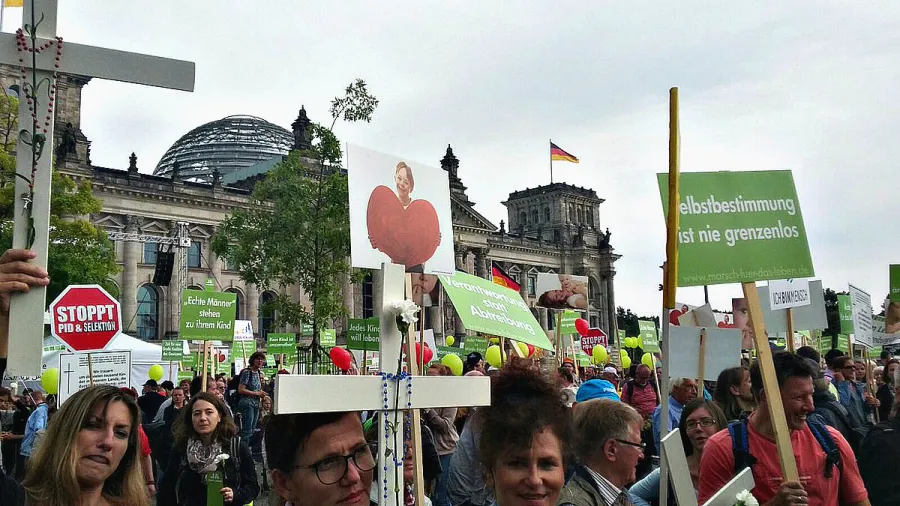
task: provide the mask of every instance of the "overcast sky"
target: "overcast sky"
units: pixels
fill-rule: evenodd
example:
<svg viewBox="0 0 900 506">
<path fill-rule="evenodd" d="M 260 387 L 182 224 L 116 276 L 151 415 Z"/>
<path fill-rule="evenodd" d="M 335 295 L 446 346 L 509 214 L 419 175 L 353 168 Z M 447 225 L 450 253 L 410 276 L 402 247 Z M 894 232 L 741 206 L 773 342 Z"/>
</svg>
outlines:
<svg viewBox="0 0 900 506">
<path fill-rule="evenodd" d="M 136 151 L 142 172 L 150 172 L 167 148 L 192 127 L 233 114 L 253 114 L 288 128 L 303 104 L 313 120 L 326 121 L 329 101 L 355 78 L 364 78 L 381 103 L 371 124 L 336 126 L 336 134 L 343 140 L 437 166 L 449 142 L 461 162 L 459 174 L 478 210 L 497 224 L 507 216 L 501 202 L 513 191 L 549 183 L 548 138 L 582 159 L 580 165 L 555 163 L 555 180 L 592 188 L 603 198 L 600 227 L 609 227 L 617 254 L 616 303 L 646 315 L 660 312 L 660 265 L 664 257 L 664 223 L 654 174 L 667 169 L 668 88 L 681 87 L 682 167 L 685 171 L 793 169 L 817 274 L 826 286 L 845 291 L 848 281 L 870 291 L 875 302 L 887 295 L 889 263 L 900 261 L 889 213 L 897 208 L 900 116 L 900 3 L 890 1 L 674 2 L 575 1 L 513 2 L 344 2 L 195 0 L 142 2 L 61 0 L 58 32 L 65 40 L 194 61 L 197 69 L 194 94 L 93 80 L 84 90 L 81 128 L 91 141 L 94 164 L 125 169 L 129 153 Z M 711 287 L 713 307 L 728 308 L 738 286 Z M 702 289 L 681 289 L 678 300 L 702 304 Z M 20 9 L 7 9 L 4 31 L 13 31 L 20 21 Z"/>
</svg>

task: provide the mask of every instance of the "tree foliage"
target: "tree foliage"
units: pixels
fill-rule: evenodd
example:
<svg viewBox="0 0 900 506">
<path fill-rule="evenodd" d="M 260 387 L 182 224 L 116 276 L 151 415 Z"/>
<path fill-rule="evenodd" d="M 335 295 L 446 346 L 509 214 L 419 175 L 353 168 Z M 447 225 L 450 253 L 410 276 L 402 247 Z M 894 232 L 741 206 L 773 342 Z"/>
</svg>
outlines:
<svg viewBox="0 0 900 506">
<path fill-rule="evenodd" d="M 51 282 L 48 288 L 47 303 L 51 302 L 69 284 L 98 284 L 118 298 L 118 290 L 111 278 L 119 271 L 114 247 L 104 231 L 94 226 L 87 217 L 102 210 L 102 202 L 93 196 L 89 181 L 77 182 L 53 168 L 52 183 L 50 229 L 50 240 L 48 256 L 48 268 Z M 15 201 L 15 159 L 0 147 L 0 168 L 3 176 L 0 182 L 0 240 L 4 250 L 12 246 L 13 216 Z"/>
<path fill-rule="evenodd" d="M 618 329 L 626 331 L 626 336 L 633 337 L 639 336 L 640 334 L 639 320 L 649 320 L 654 321 L 658 329 L 660 324 L 658 316 L 640 316 L 628 309 L 618 306 L 616 310 L 616 314 Z"/>
<path fill-rule="evenodd" d="M 343 154 L 333 128 L 339 118 L 349 122 L 362 121 L 369 122 L 379 100 L 369 94 L 364 80 L 357 80 L 346 88 L 344 96 L 335 98 L 331 104 L 332 125 L 328 127 L 318 124 L 311 124 L 312 150 L 293 152 L 254 187 L 250 208 L 235 212 L 223 221 L 212 243 L 213 252 L 228 259 L 229 265 L 239 271 L 244 280 L 261 287 L 300 285 L 310 302 L 305 305 L 282 292 L 268 309 L 275 311 L 278 325 L 313 324 L 314 347 L 317 347 L 319 331 L 325 324 L 345 315 L 342 291 L 344 279 L 350 274 L 350 235 L 347 179 L 340 167 Z"/>
</svg>

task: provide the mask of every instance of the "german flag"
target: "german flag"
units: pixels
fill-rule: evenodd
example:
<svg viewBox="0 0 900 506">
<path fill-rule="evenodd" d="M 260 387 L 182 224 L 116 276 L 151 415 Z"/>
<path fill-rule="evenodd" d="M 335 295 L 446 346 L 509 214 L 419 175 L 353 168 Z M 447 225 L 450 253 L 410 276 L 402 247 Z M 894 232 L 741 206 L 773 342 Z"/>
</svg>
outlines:
<svg viewBox="0 0 900 506">
<path fill-rule="evenodd" d="M 551 158 L 552 161 L 564 161 L 574 163 L 579 163 L 579 159 L 575 156 L 562 149 L 554 143 L 552 141 L 550 144 Z"/>
<path fill-rule="evenodd" d="M 496 263 L 492 262 L 492 279 L 495 284 L 507 287 L 515 291 L 520 291 L 520 285 L 513 280 L 503 269 L 499 267 Z"/>
</svg>

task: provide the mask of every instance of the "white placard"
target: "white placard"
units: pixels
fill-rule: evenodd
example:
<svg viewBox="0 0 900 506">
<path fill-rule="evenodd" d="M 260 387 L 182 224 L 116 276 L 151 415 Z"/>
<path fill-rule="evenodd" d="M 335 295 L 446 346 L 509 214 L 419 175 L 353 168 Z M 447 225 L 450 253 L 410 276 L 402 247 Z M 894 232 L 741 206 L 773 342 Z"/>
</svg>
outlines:
<svg viewBox="0 0 900 506">
<path fill-rule="evenodd" d="M 806 306 L 811 305 L 811 299 L 809 281 L 806 279 L 790 279 L 788 280 L 772 280 L 768 282 L 769 301 L 770 307 L 773 311 Z"/>
<path fill-rule="evenodd" d="M 873 334 L 873 327 L 871 298 L 869 294 L 851 284 L 849 287 L 849 292 L 852 308 L 852 316 L 854 327 L 854 344 L 859 344 L 869 348 L 874 347 Z"/>
<path fill-rule="evenodd" d="M 821 280 L 808 281 L 810 296 L 810 305 L 793 308 L 792 313 L 795 331 L 804 330 L 825 330 L 828 326 L 824 298 L 824 292 Z M 767 332 L 771 335 L 781 332 L 787 332 L 787 314 L 786 310 L 773 311 L 768 304 L 760 304 Z M 769 286 L 759 286 L 757 289 L 760 300 L 769 300 Z"/>
<path fill-rule="evenodd" d="M 90 353 L 90 359 L 94 385 L 110 385 L 118 387 L 130 387 L 131 351 L 106 351 Z M 62 405 L 70 396 L 81 390 L 90 386 L 90 376 L 87 353 L 65 353 L 60 355 L 58 394 L 58 405 Z"/>
<path fill-rule="evenodd" d="M 706 328 L 704 380 L 715 381 L 723 369 L 740 366 L 742 330 L 738 329 Z M 699 371 L 699 355 L 700 335 L 702 328 L 698 327 L 679 327 L 671 326 L 670 330 L 669 363 L 669 377 L 677 377 L 696 378 Z"/>
<path fill-rule="evenodd" d="M 254 339 L 254 336 L 252 328 L 252 322 L 249 320 L 236 320 L 234 327 L 234 340 L 250 340 Z"/>
</svg>

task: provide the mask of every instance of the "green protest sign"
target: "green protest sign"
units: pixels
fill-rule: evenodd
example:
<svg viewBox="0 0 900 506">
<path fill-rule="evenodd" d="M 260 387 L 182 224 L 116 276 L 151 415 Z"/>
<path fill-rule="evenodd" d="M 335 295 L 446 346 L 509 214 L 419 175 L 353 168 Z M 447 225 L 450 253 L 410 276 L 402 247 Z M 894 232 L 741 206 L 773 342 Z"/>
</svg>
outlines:
<svg viewBox="0 0 900 506">
<path fill-rule="evenodd" d="M 575 326 L 575 322 L 579 317 L 578 312 L 571 310 L 564 310 L 562 313 L 560 323 L 560 334 L 565 335 L 577 334 L 577 330 Z"/>
<path fill-rule="evenodd" d="M 310 337 L 313 336 L 313 326 L 310 324 L 303 324 L 302 331 L 302 336 L 306 337 Z"/>
<path fill-rule="evenodd" d="M 473 352 L 478 352 L 483 354 L 490 344 L 489 339 L 478 336 L 470 335 L 472 336 L 466 336 L 461 349 L 467 354 Z"/>
<path fill-rule="evenodd" d="M 678 286 L 694 286 L 778 279 L 813 277 L 814 273 L 804 225 L 791 171 L 776 171 L 682 173 L 680 177 Z M 665 215 L 668 211 L 668 174 L 657 174 Z"/>
<path fill-rule="evenodd" d="M 852 314 L 852 302 L 849 294 L 838 294 L 837 296 L 839 317 L 840 317 L 840 333 L 846 335 L 854 333 L 854 330 Z"/>
<path fill-rule="evenodd" d="M 548 350 L 553 350 L 552 344 L 519 293 L 488 280 L 458 271 L 454 276 L 439 275 L 440 282 L 450 299 L 465 327 L 470 330 L 510 338 Z"/>
<path fill-rule="evenodd" d="M 455 354 L 460 355 L 462 359 L 465 353 L 462 349 L 456 347 L 452 347 L 436 345 L 436 360 L 440 362 L 446 355 L 451 354 Z"/>
<path fill-rule="evenodd" d="M 837 342 L 837 349 L 849 354 L 849 337 L 846 335 L 838 335 Z"/>
<path fill-rule="evenodd" d="M 370 351 L 378 351 L 380 340 L 380 324 L 378 316 L 365 319 L 349 319 L 347 331 L 347 346 L 349 350 Z"/>
<path fill-rule="evenodd" d="M 185 359 L 184 348 L 184 341 L 180 340 L 164 340 L 162 343 L 162 355 L 161 360 L 164 362 L 180 362 Z"/>
<path fill-rule="evenodd" d="M 627 335 L 625 330 L 619 329 L 617 332 L 618 340 L 618 344 L 624 344 L 624 341 Z M 615 345 L 611 341 L 610 346 L 611 346 Z"/>
<path fill-rule="evenodd" d="M 179 338 L 191 340 L 210 340 L 233 341 L 234 331 L 236 307 L 236 293 L 189 290 L 184 290 L 182 294 L 182 302 Z"/>
<path fill-rule="evenodd" d="M 322 329 L 319 334 L 320 341 L 320 345 L 324 348 L 331 348 L 336 346 L 336 333 L 335 329 Z"/>
<path fill-rule="evenodd" d="M 249 359 L 250 356 L 257 351 L 256 341 L 254 340 L 234 340 L 232 343 L 232 350 L 231 355 L 232 359 L 240 358 L 241 359 L 245 358 Z"/>
<path fill-rule="evenodd" d="M 890 286 L 889 298 L 891 302 L 900 302 L 900 265 L 896 264 L 890 265 L 889 272 L 889 278 Z"/>
<path fill-rule="evenodd" d="M 177 374 L 177 379 L 178 381 L 187 380 L 192 380 L 194 376 L 193 372 L 189 370 L 187 371 L 179 371 Z"/>
<path fill-rule="evenodd" d="M 292 333 L 269 333 L 267 336 L 267 353 L 272 354 L 292 354 L 296 353 L 296 335 Z"/>
<path fill-rule="evenodd" d="M 655 322 L 651 320 L 638 320 L 640 333 L 640 337 L 642 340 L 643 345 L 642 347 L 645 352 L 660 352 L 658 334 Z"/>
</svg>

